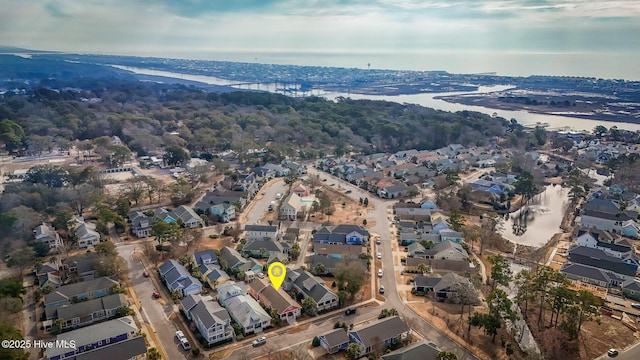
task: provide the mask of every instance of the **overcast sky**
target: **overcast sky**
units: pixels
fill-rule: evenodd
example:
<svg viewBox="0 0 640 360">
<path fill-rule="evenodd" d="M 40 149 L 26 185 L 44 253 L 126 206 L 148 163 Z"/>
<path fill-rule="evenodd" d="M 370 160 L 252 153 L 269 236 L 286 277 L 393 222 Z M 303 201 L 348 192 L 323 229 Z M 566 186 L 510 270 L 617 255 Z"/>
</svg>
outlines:
<svg viewBox="0 0 640 360">
<path fill-rule="evenodd" d="M 495 0 L 491 1 L 473 0 L 140 0 L 0 0 L 0 45 L 59 51 L 208 58 L 215 58 L 218 52 L 245 52 L 396 53 L 420 51 L 471 51 L 579 53 L 588 52 L 630 54 L 637 56 L 640 52 L 640 0 L 601 1 L 597 0 Z"/>
</svg>

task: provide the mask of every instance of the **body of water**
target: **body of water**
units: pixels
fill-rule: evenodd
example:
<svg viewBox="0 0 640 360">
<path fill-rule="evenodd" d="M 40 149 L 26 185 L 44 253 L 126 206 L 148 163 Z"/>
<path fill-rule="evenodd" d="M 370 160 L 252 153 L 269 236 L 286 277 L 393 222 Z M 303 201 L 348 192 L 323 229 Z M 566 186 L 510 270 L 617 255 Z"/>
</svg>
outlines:
<svg viewBox="0 0 640 360">
<path fill-rule="evenodd" d="M 508 219 L 504 223 L 504 228 L 502 232 L 503 237 L 514 243 L 536 247 L 540 247 L 547 243 L 553 235 L 561 231 L 560 227 L 562 219 L 569 204 L 568 193 L 568 189 L 565 189 L 558 185 L 556 186 L 548 185 L 542 193 L 530 200 L 528 204 L 517 211 L 509 215 Z"/>
<path fill-rule="evenodd" d="M 410 103 L 441 110 L 453 112 L 467 110 L 485 113 L 490 115 L 494 113 L 508 120 L 514 117 L 522 125 L 534 125 L 538 123 L 548 123 L 551 129 L 562 128 L 567 128 L 577 131 L 591 131 L 598 125 L 609 127 L 616 126 L 621 129 L 640 131 L 640 124 L 636 124 L 620 122 L 608 122 L 555 115 L 550 115 L 531 113 L 524 111 L 514 111 L 495 109 L 479 106 L 474 106 L 447 102 L 433 97 L 441 95 L 449 95 L 492 92 L 493 91 L 501 91 L 510 87 L 509 85 L 489 87 L 480 87 L 479 91 L 467 92 L 437 93 L 429 93 L 387 96 L 383 95 L 370 95 L 330 92 L 318 90 L 311 91 L 310 94 L 326 97 L 331 100 L 341 96 L 356 99 L 383 100 L 401 103 Z M 231 85 L 241 90 L 257 90 L 273 92 L 283 92 L 273 84 L 243 84 L 237 81 L 232 81 L 211 76 L 195 75 L 122 66 L 114 66 L 118 68 L 140 74 L 160 76 L 195 81 L 209 84 L 226 86 Z"/>
</svg>

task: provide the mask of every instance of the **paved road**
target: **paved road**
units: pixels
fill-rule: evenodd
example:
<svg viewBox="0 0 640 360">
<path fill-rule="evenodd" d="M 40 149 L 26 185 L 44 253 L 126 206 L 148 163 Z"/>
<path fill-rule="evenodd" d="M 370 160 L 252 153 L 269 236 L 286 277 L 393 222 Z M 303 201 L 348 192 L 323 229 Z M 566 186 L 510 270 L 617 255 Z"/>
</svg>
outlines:
<svg viewBox="0 0 640 360">
<path fill-rule="evenodd" d="M 257 221 L 262 219 L 272 201 L 279 202 L 276 199 L 276 195 L 279 193 L 283 195 L 285 194 L 287 185 L 285 184 L 284 179 L 278 179 L 280 180 L 261 190 L 265 192 L 265 195 L 258 194 L 258 197 L 263 196 L 259 199 L 254 199 L 253 205 L 246 215 L 246 224 L 251 224 L 249 225 L 257 224 Z M 275 206 L 274 207 L 274 211 L 276 211 Z M 268 225 L 267 223 L 262 225 Z"/>
<path fill-rule="evenodd" d="M 614 360 L 635 360 L 640 359 L 640 342 L 636 342 L 635 344 L 631 346 L 624 350 L 618 349 L 619 354 Z M 613 359 L 615 358 L 610 358 L 606 353 L 597 358 L 598 360 Z"/>
<path fill-rule="evenodd" d="M 117 249 L 119 254 L 127 263 L 128 273 L 130 281 L 142 307 L 141 311 L 145 319 L 150 323 L 151 327 L 169 359 L 186 359 L 185 353 L 179 345 L 175 337 L 176 326 L 172 322 L 168 320 L 167 314 L 171 314 L 173 310 L 172 305 L 164 289 L 158 289 L 161 293 L 165 300 L 169 300 L 169 305 L 163 306 L 159 300 L 155 300 L 152 296 L 153 292 L 156 288 L 151 279 L 143 276 L 144 268 L 141 262 L 133 258 L 133 252 L 142 252 L 142 246 L 138 244 L 130 244 L 118 243 Z"/>
<path fill-rule="evenodd" d="M 309 166 L 308 171 L 310 175 L 318 174 L 322 177 L 332 178 L 329 182 L 340 183 L 343 190 L 349 189 L 353 192 L 348 195 L 357 201 L 362 197 L 369 197 L 369 203 L 375 206 L 375 210 L 368 212 L 368 216 L 370 220 L 375 220 L 375 226 L 369 230 L 381 236 L 382 242 L 380 249 L 382 253 L 382 265 L 384 275 L 380 282 L 385 288 L 385 294 L 386 302 L 384 307 L 389 308 L 393 307 L 397 309 L 400 314 L 408 318 L 415 319 L 413 326 L 415 331 L 421 334 L 430 341 L 435 342 L 441 349 L 454 352 L 460 360 L 475 359 L 479 359 L 475 355 L 429 323 L 410 309 L 402 300 L 398 294 L 395 276 L 394 256 L 392 240 L 389 224 L 389 215 L 386 208 L 394 202 L 383 200 L 355 186 Z M 394 255 L 405 254 L 399 251 Z"/>
<path fill-rule="evenodd" d="M 246 345 L 233 351 L 227 359 L 236 360 L 241 360 L 254 359 L 262 356 L 266 356 L 277 351 L 303 344 L 305 348 L 312 340 L 314 336 L 317 336 L 333 330 L 335 323 L 339 321 L 349 324 L 358 324 L 375 320 L 383 307 L 379 306 L 371 306 L 367 307 L 360 307 L 355 315 L 345 316 L 342 309 L 336 312 L 336 315 L 326 319 L 320 319 L 316 321 L 312 321 L 307 329 L 290 333 L 286 330 L 276 333 L 267 333 L 267 345 L 254 348 L 250 345 L 255 336 L 246 340 Z"/>
</svg>

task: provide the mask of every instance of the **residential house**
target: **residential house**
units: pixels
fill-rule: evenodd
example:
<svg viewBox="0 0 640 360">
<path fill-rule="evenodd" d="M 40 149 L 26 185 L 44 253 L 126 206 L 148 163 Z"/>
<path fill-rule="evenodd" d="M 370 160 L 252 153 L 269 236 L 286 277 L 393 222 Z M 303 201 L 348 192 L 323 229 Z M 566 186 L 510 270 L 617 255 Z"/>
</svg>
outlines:
<svg viewBox="0 0 640 360">
<path fill-rule="evenodd" d="M 477 270 L 473 264 L 467 261 L 439 259 L 429 259 L 417 257 L 407 257 L 405 261 L 405 271 L 410 272 L 418 272 L 421 264 L 430 267 L 434 271 L 440 271 L 453 272 L 465 274 L 477 271 Z"/>
<path fill-rule="evenodd" d="M 349 340 L 359 346 L 361 350 L 360 355 L 365 355 L 376 351 L 384 352 L 385 348 L 400 342 L 408 337 L 410 330 L 403 320 L 397 316 L 393 316 L 378 320 L 357 329 L 349 331 Z"/>
<path fill-rule="evenodd" d="M 242 253 L 244 256 L 256 258 L 268 258 L 271 254 L 276 253 L 284 253 L 283 247 L 278 241 L 268 240 L 259 240 L 253 239 L 255 240 L 248 240 L 242 248 Z"/>
<path fill-rule="evenodd" d="M 432 210 L 436 210 L 438 209 L 436 204 L 431 200 L 428 199 L 424 199 L 420 204 L 420 208 L 425 209 Z"/>
<path fill-rule="evenodd" d="M 568 250 L 568 258 L 569 262 L 565 264 L 564 272 L 568 274 L 570 273 L 568 269 L 573 269 L 575 273 L 579 269 L 586 267 L 601 270 L 606 273 L 611 285 L 618 286 L 626 280 L 635 278 L 638 268 L 637 264 L 630 261 L 625 262 L 624 260 L 607 254 L 606 252 L 599 249 L 582 246 L 578 246 Z M 583 266 L 569 268 L 567 264 L 578 264 Z M 573 275 L 578 276 L 587 270 L 583 270 Z M 597 275 L 599 280 L 603 282 L 602 276 Z"/>
<path fill-rule="evenodd" d="M 60 327 L 63 330 L 87 326 L 96 322 L 116 317 L 118 309 L 126 307 L 129 305 L 123 294 L 113 294 L 99 298 L 81 302 L 64 305 L 60 307 L 53 307 L 45 308 L 45 317 L 52 326 L 55 319 L 61 320 Z"/>
<path fill-rule="evenodd" d="M 140 211 L 134 211 L 129 214 L 129 219 L 131 227 L 131 233 L 139 238 L 149 237 L 150 235 L 153 218 L 146 215 Z"/>
<path fill-rule="evenodd" d="M 577 221 L 582 227 L 589 228 L 594 228 L 599 230 L 611 232 L 615 234 L 620 234 L 632 238 L 638 238 L 638 225 L 635 218 L 624 212 L 615 214 L 590 210 L 583 210 Z"/>
<path fill-rule="evenodd" d="M 608 255 L 623 259 L 623 262 L 626 262 L 630 264 L 634 264 L 637 268 L 639 264 L 639 259 L 631 245 L 615 242 L 609 233 L 603 232 L 592 232 L 580 230 L 577 237 L 576 242 L 579 246 L 583 246 L 598 249 L 603 251 Z"/>
<path fill-rule="evenodd" d="M 292 192 L 299 196 L 301 198 L 309 196 L 310 194 L 309 190 L 304 186 L 304 185 L 300 184 L 293 188 Z"/>
<path fill-rule="evenodd" d="M 301 198 L 295 193 L 292 193 L 287 196 L 283 202 L 280 207 L 280 219 L 285 220 L 296 220 L 299 213 L 303 210 L 303 206 L 301 202 Z"/>
<path fill-rule="evenodd" d="M 210 345 L 233 339 L 234 331 L 231 325 L 231 318 L 227 310 L 221 306 L 210 297 L 202 297 L 198 295 L 190 295 L 181 300 L 182 308 L 188 318 L 192 320 L 205 341 Z"/>
<path fill-rule="evenodd" d="M 416 243 L 409 245 L 408 249 L 410 257 L 418 257 L 428 259 L 439 259 L 459 261 L 468 261 L 469 255 L 460 244 L 448 241 L 444 242 L 438 243 L 429 249 L 425 249 L 420 243 Z"/>
<path fill-rule="evenodd" d="M 247 295 L 247 285 L 243 282 L 228 281 L 227 283 L 221 284 L 216 287 L 216 290 L 218 294 L 217 298 L 222 306 L 226 307 L 227 301 L 232 298 L 239 295 Z"/>
<path fill-rule="evenodd" d="M 48 273 L 51 273 L 55 275 L 59 275 L 59 271 L 61 264 L 57 259 L 53 261 L 44 262 L 36 268 L 36 277 L 39 279 L 43 277 L 47 276 Z"/>
<path fill-rule="evenodd" d="M 246 205 L 249 193 L 245 191 L 225 191 L 217 189 L 208 193 L 199 201 L 194 206 L 195 213 L 201 213 L 206 215 L 213 214 L 218 216 L 222 222 L 227 222 L 235 219 L 236 213 L 236 205 L 238 205 L 239 209 L 243 209 Z"/>
<path fill-rule="evenodd" d="M 249 284 L 247 292 L 269 311 L 275 310 L 283 321 L 291 321 L 301 316 L 301 306 L 296 302 L 280 287 L 277 291 L 269 282 L 266 278 L 264 279 L 257 279 Z"/>
<path fill-rule="evenodd" d="M 482 179 L 478 179 L 471 183 L 472 190 L 476 190 L 485 191 L 491 193 L 495 195 L 499 195 L 503 193 L 507 193 L 513 186 L 507 184 L 495 181 L 491 181 Z"/>
<path fill-rule="evenodd" d="M 266 240 L 264 239 L 277 240 L 278 238 L 279 226 L 263 225 L 245 225 L 245 238 L 247 241 L 254 240 Z"/>
<path fill-rule="evenodd" d="M 613 284 L 619 284 L 624 282 L 624 280 L 613 273 L 601 269 L 580 264 L 567 262 L 562 265 L 559 272 L 566 275 L 568 279 L 575 280 L 584 283 L 598 286 L 608 288 Z"/>
<path fill-rule="evenodd" d="M 44 274 L 44 276 L 38 278 L 38 282 L 41 289 L 46 287 L 50 287 L 53 289 L 60 287 L 62 285 L 62 281 L 60 277 L 56 273 L 52 272 L 49 272 Z"/>
<path fill-rule="evenodd" d="M 241 294 L 230 298 L 225 301 L 225 307 L 235 322 L 241 326 L 244 334 L 248 334 L 261 332 L 271 326 L 271 317 L 260 305 L 256 300 L 249 296 Z"/>
<path fill-rule="evenodd" d="M 630 279 L 623 282 L 622 287 L 622 291 L 624 295 L 637 301 L 640 301 L 640 282 L 636 279 Z"/>
<path fill-rule="evenodd" d="M 377 194 L 379 197 L 387 199 L 394 199 L 404 197 L 408 194 L 411 188 L 403 184 L 392 184 L 378 189 Z"/>
<path fill-rule="evenodd" d="M 74 228 L 75 236 L 77 240 L 78 247 L 82 249 L 87 247 L 94 246 L 100 243 L 101 236 L 96 230 L 96 225 L 92 223 L 86 223 L 83 219 L 79 218 L 79 221 L 75 222 Z"/>
<path fill-rule="evenodd" d="M 329 354 L 333 354 L 343 350 L 347 349 L 349 342 L 349 337 L 344 329 L 338 328 L 326 333 L 319 336 L 320 344 Z"/>
<path fill-rule="evenodd" d="M 472 289 L 474 288 L 468 278 L 452 273 L 448 273 L 442 276 L 435 276 L 431 277 L 421 276 L 414 277 L 414 289 L 419 292 L 427 293 L 431 292 L 436 300 L 443 301 L 457 293 L 457 288 L 461 286 Z"/>
<path fill-rule="evenodd" d="M 54 227 L 49 224 L 43 222 L 43 223 L 37 226 L 33 231 L 35 241 L 44 243 L 48 245 L 50 249 L 52 249 L 63 246 L 62 240 L 57 232 L 56 232 Z"/>
<path fill-rule="evenodd" d="M 289 259 L 287 254 L 283 253 L 279 253 L 273 252 L 275 253 L 271 253 L 266 263 L 267 267 L 272 263 L 275 262 L 280 262 L 285 264 L 287 263 Z"/>
<path fill-rule="evenodd" d="M 77 281 L 81 280 L 85 281 L 94 279 L 97 274 L 96 268 L 99 261 L 103 261 L 96 252 L 81 254 L 62 259 L 61 264 L 59 269 L 67 275 L 65 276 L 73 281 Z"/>
<path fill-rule="evenodd" d="M 437 356 L 441 350 L 433 343 L 422 340 L 417 342 L 382 355 L 382 360 L 442 360 Z"/>
<path fill-rule="evenodd" d="M 322 279 L 316 277 L 306 270 L 298 269 L 292 270 L 288 268 L 286 276 L 284 287 L 287 292 L 294 288 L 298 293 L 302 293 L 306 297 L 310 297 L 313 301 L 317 312 L 338 308 L 339 303 L 338 296 L 327 287 Z"/>
<path fill-rule="evenodd" d="M 200 217 L 194 210 L 187 206 L 181 205 L 172 211 L 173 216 L 171 217 L 180 219 L 184 227 L 189 228 L 204 227 L 204 221 Z"/>
<path fill-rule="evenodd" d="M 164 280 L 167 287 L 170 292 L 179 291 L 183 297 L 192 294 L 199 294 L 202 290 L 202 285 L 199 280 L 190 275 L 184 266 L 174 260 L 170 259 L 159 267 L 159 271 L 162 279 Z"/>
<path fill-rule="evenodd" d="M 300 229 L 296 227 L 288 227 L 285 231 L 285 233 L 282 240 L 285 242 L 290 243 L 297 241 L 300 233 Z"/>
<path fill-rule="evenodd" d="M 199 267 L 203 265 L 218 265 L 218 259 L 215 250 L 209 249 L 204 250 L 200 251 L 194 253 L 191 258 L 192 265 Z"/>
<path fill-rule="evenodd" d="M 116 353 L 118 359 L 142 359 L 146 358 L 147 347 L 143 336 L 138 335 L 140 331 L 135 324 L 133 317 L 127 316 L 115 319 L 57 335 L 55 343 L 62 344 L 74 343 L 75 347 L 54 346 L 45 350 L 44 359 L 51 360 L 94 360 L 113 359 Z"/>
<path fill-rule="evenodd" d="M 232 269 L 236 269 L 247 262 L 247 261 L 239 252 L 232 248 L 228 247 L 224 247 L 220 249 L 219 258 L 219 262 L 223 270 Z"/>
<path fill-rule="evenodd" d="M 365 244 L 368 242 L 369 232 L 361 226 L 357 225 L 350 225 L 342 224 L 335 226 L 325 226 L 319 229 L 313 236 L 315 243 L 324 244 L 346 244 L 350 245 L 359 244 Z"/>
<path fill-rule="evenodd" d="M 222 284 L 230 280 L 230 277 L 224 270 L 216 268 L 209 268 L 207 272 L 202 274 L 202 279 L 208 284 L 210 288 L 214 289 L 220 284 Z"/>
<path fill-rule="evenodd" d="M 102 277 L 97 279 L 61 286 L 55 289 L 50 293 L 44 295 L 44 301 L 43 301 L 45 308 L 52 307 L 58 307 L 70 304 L 77 301 L 88 300 L 100 298 L 111 294 L 113 287 L 120 284 L 118 282 L 108 277 Z"/>
<path fill-rule="evenodd" d="M 278 165 L 268 163 L 261 167 L 263 168 L 273 172 L 274 176 L 279 177 L 283 177 L 289 175 L 289 174 L 291 170 L 288 168 Z"/>
<path fill-rule="evenodd" d="M 441 242 L 453 242 L 458 244 L 462 243 L 463 239 L 463 235 L 464 236 L 462 232 L 458 232 L 450 229 L 445 229 L 438 231 L 438 232 L 441 238 Z"/>
</svg>

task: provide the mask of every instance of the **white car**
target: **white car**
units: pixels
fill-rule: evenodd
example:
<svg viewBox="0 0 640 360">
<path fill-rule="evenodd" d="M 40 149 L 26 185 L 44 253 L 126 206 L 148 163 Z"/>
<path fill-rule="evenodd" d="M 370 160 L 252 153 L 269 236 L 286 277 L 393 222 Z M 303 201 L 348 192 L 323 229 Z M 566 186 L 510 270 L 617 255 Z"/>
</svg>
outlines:
<svg viewBox="0 0 640 360">
<path fill-rule="evenodd" d="M 381 252 L 378 252 L 377 255 L 377 259 L 382 259 L 382 255 Z"/>
<path fill-rule="evenodd" d="M 258 278 L 263 279 L 265 277 L 264 273 L 261 272 L 257 274 Z"/>
<path fill-rule="evenodd" d="M 252 342 L 252 346 L 254 347 L 265 344 L 266 342 L 266 337 L 263 336 L 257 339 Z"/>
<path fill-rule="evenodd" d="M 630 306 L 635 309 L 640 309 L 640 304 L 636 303 L 631 303 L 631 305 Z"/>
<path fill-rule="evenodd" d="M 186 338 L 183 332 L 181 331 L 176 331 L 176 334 L 175 332 L 176 337 L 179 341 L 183 339 L 187 339 Z"/>
<path fill-rule="evenodd" d="M 378 278 L 379 277 L 383 277 L 383 270 L 381 269 L 379 269 L 377 273 Z"/>
<path fill-rule="evenodd" d="M 182 346 L 185 351 L 189 351 L 191 348 L 191 347 L 187 339 L 185 338 L 181 339 L 180 338 L 180 342 Z"/>
</svg>

